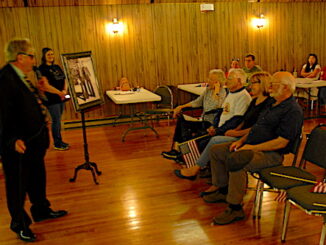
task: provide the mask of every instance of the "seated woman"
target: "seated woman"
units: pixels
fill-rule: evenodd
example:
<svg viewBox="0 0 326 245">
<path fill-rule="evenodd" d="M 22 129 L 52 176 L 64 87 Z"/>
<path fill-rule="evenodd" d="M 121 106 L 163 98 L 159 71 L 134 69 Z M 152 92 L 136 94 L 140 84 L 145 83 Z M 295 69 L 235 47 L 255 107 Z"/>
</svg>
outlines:
<svg viewBox="0 0 326 245">
<path fill-rule="evenodd" d="M 318 59 L 316 54 L 309 54 L 307 61 L 307 63 L 303 65 L 301 72 L 301 74 L 302 78 L 300 78 L 296 79 L 296 82 L 302 82 L 302 83 L 306 82 L 310 82 L 319 79 L 320 71 L 321 73 L 321 68 L 319 64 L 318 63 Z M 311 88 L 310 91 L 308 89 L 304 89 L 300 88 L 301 89 L 297 89 L 294 95 L 294 96 L 307 99 L 309 98 L 309 92 L 312 97 L 311 99 L 317 99 L 318 92 L 318 88 Z"/>
<path fill-rule="evenodd" d="M 170 159 L 175 160 L 181 155 L 177 148 L 177 143 L 179 143 L 190 139 L 204 127 L 205 129 L 212 125 L 216 116 L 217 112 L 211 113 L 207 113 L 221 107 L 226 96 L 226 91 L 223 87 L 225 80 L 225 76 L 224 72 L 220 69 L 214 69 L 209 72 L 208 86 L 204 93 L 200 95 L 197 99 L 183 105 L 181 105 L 175 108 L 173 116 L 178 118 L 174 134 L 172 148 L 170 151 L 162 152 L 163 157 Z M 185 120 L 181 113 L 182 109 L 186 108 L 189 107 L 195 108 L 198 107 L 203 107 L 203 112 L 202 116 L 203 120 L 198 122 L 190 121 Z"/>
<path fill-rule="evenodd" d="M 250 81 L 251 91 L 251 95 L 253 98 L 246 112 L 243 117 L 242 121 L 235 129 L 226 131 L 223 136 L 219 135 L 211 138 L 208 144 L 197 161 L 195 166 L 189 168 L 185 168 L 180 170 L 175 170 L 176 177 L 192 180 L 196 179 L 196 176 L 200 169 L 206 167 L 209 162 L 209 151 L 212 145 L 230 142 L 238 140 L 238 138 L 248 133 L 257 120 L 260 113 L 267 105 L 274 100 L 269 97 L 268 90 L 271 78 L 270 74 L 266 72 L 258 72 L 251 76 Z M 201 193 L 203 195 L 216 191 L 218 187 L 212 186 L 206 191 Z"/>
<path fill-rule="evenodd" d="M 230 69 L 236 69 L 240 68 L 240 59 L 238 58 L 233 58 L 230 65 Z M 227 78 L 230 70 L 225 73 L 225 74 Z"/>
</svg>

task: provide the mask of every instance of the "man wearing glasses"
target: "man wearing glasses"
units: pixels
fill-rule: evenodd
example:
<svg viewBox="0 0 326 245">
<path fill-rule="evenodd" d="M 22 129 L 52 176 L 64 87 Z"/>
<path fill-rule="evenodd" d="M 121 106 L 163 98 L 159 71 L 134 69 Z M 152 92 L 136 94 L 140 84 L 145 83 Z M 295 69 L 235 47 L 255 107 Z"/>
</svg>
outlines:
<svg viewBox="0 0 326 245">
<path fill-rule="evenodd" d="M 221 201 L 227 202 L 229 205 L 224 212 L 214 217 L 213 222 L 216 225 L 225 225 L 245 218 L 245 214 L 242 208 L 242 203 L 246 188 L 247 180 L 247 171 L 253 171 L 268 167 L 276 166 L 281 164 L 283 160 L 283 155 L 289 153 L 295 141 L 300 134 L 303 122 L 303 115 L 302 110 L 293 97 L 293 93 L 295 90 L 295 81 L 293 76 L 287 72 L 278 72 L 273 75 L 273 80 L 269 88 L 270 96 L 275 98 L 260 115 L 257 121 L 248 133 L 236 142 L 216 145 L 211 147 L 210 154 L 212 177 L 216 180 L 216 184 L 219 189 L 227 189 L 227 194 L 220 192 L 218 198 Z"/>
<path fill-rule="evenodd" d="M 11 230 L 17 233 L 18 238 L 24 241 L 31 242 L 35 241 L 36 237 L 29 227 L 32 222 L 30 218 L 24 209 L 24 201 L 27 193 L 32 204 L 31 209 L 31 213 L 34 221 L 36 222 L 52 218 L 57 218 L 66 215 L 66 210 L 54 211 L 50 208 L 50 204 L 46 197 L 46 181 L 44 159 L 45 154 L 49 144 L 49 138 L 47 124 L 47 112 L 42 103 L 42 93 L 27 79 L 27 75 L 32 71 L 35 64 L 35 57 L 34 50 L 28 39 L 14 39 L 9 41 L 5 49 L 8 64 L 3 67 L 0 72 L 0 154 L 2 158 L 6 184 L 7 205 L 12 219 L 10 226 Z"/>
<path fill-rule="evenodd" d="M 245 56 L 245 67 L 243 67 L 243 69 L 247 76 L 247 80 L 248 82 L 252 74 L 262 71 L 262 68 L 260 66 L 256 65 L 255 64 L 255 56 L 253 54 L 249 54 Z"/>
</svg>

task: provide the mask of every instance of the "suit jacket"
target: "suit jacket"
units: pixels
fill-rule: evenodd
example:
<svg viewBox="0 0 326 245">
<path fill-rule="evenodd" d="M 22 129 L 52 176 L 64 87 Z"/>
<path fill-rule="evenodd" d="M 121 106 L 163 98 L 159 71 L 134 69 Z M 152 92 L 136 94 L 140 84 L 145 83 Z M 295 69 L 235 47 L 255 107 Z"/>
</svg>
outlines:
<svg viewBox="0 0 326 245">
<path fill-rule="evenodd" d="M 17 139 L 22 139 L 28 148 L 34 146 L 47 148 L 49 145 L 49 139 L 48 130 L 46 126 L 45 119 L 40 107 L 35 96 L 22 81 L 10 64 L 6 64 L 0 71 L 0 154 L 6 154 L 15 150 L 15 143 Z"/>
</svg>

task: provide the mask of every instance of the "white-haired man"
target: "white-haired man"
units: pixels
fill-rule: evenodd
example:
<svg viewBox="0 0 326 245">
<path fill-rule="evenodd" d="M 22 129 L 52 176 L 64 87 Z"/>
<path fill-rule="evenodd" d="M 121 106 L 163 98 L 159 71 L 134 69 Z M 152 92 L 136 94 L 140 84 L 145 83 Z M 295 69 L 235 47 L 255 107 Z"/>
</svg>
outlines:
<svg viewBox="0 0 326 245">
<path fill-rule="evenodd" d="M 223 135 L 226 131 L 230 129 L 234 129 L 241 121 L 242 117 L 246 111 L 251 101 L 251 97 L 245 88 L 244 85 L 246 81 L 246 76 L 245 72 L 241 69 L 230 69 L 228 77 L 226 81 L 226 87 L 228 88 L 229 92 L 222 106 L 223 110 L 217 128 L 211 127 L 207 130 L 211 136 L 218 135 Z"/>
<path fill-rule="evenodd" d="M 8 42 L 5 50 L 7 58 L 8 64 L 3 67 L 0 72 L 0 147 L 6 184 L 7 205 L 12 219 L 10 226 L 11 230 L 17 233 L 19 239 L 28 242 L 36 241 L 36 237 L 29 227 L 32 221 L 24 209 L 25 197 L 27 193 L 32 204 L 31 209 L 31 213 L 34 220 L 36 222 L 52 218 L 57 218 L 67 214 L 65 210 L 53 211 L 50 207 L 50 203 L 46 198 L 46 177 L 44 161 L 44 157 L 49 144 L 49 138 L 48 129 L 46 123 L 46 108 L 42 103 L 42 95 L 38 90 L 27 78 L 27 74 L 31 72 L 35 63 L 35 55 L 34 50 L 28 39 L 14 39 Z M 42 83 L 47 83 L 47 80 L 42 79 Z"/>
<path fill-rule="evenodd" d="M 219 188 L 218 192 L 213 194 L 219 201 L 226 201 L 229 205 L 225 211 L 213 219 L 214 224 L 219 225 L 225 225 L 244 218 L 245 215 L 241 205 L 245 194 L 247 179 L 247 171 L 254 171 L 262 168 L 275 166 L 281 164 L 283 160 L 283 155 L 289 152 L 292 147 L 295 140 L 300 135 L 303 122 L 303 114 L 301 109 L 294 99 L 293 94 L 295 87 L 295 82 L 293 76 L 287 72 L 278 72 L 273 75 L 273 80 L 269 88 L 270 96 L 274 98 L 269 105 L 260 115 L 256 123 L 251 129 L 249 133 L 236 142 L 216 145 L 211 147 L 210 154 L 212 173 L 212 183 Z"/>
</svg>

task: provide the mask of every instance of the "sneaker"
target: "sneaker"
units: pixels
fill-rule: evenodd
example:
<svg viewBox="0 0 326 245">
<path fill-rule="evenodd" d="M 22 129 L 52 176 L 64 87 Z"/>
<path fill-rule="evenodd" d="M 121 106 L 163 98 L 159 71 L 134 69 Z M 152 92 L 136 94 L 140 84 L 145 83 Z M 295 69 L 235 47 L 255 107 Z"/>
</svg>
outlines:
<svg viewBox="0 0 326 245">
<path fill-rule="evenodd" d="M 173 160 L 177 159 L 181 154 L 179 151 L 172 149 L 174 150 L 168 151 L 163 151 L 161 154 L 163 157 L 168 159 Z"/>
<path fill-rule="evenodd" d="M 60 144 L 67 147 L 69 147 L 71 146 L 67 143 L 63 142 Z"/>
<path fill-rule="evenodd" d="M 239 210 L 234 210 L 229 207 L 227 207 L 225 211 L 219 215 L 213 218 L 213 224 L 216 225 L 224 225 L 229 224 L 233 222 L 241 220 L 245 218 L 245 216 L 244 212 L 242 208 Z"/>
<path fill-rule="evenodd" d="M 213 203 L 226 202 L 226 199 L 227 195 L 225 194 L 223 194 L 218 191 L 214 192 L 210 194 L 205 195 L 203 196 L 203 200 L 208 203 Z"/>
<path fill-rule="evenodd" d="M 64 151 L 69 149 L 69 147 L 64 145 L 59 145 L 61 146 L 54 146 L 54 148 L 55 150 Z"/>
</svg>

